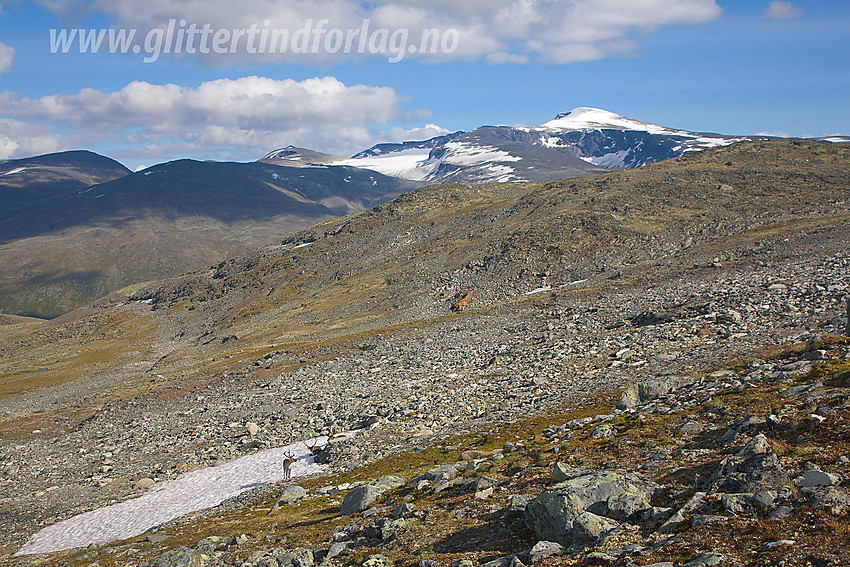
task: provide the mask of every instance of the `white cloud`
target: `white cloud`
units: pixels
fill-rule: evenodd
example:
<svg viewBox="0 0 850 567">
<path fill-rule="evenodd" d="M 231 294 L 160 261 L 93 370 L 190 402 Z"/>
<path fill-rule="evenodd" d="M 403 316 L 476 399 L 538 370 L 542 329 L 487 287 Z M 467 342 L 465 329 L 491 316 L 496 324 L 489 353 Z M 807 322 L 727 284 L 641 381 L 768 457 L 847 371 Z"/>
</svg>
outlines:
<svg viewBox="0 0 850 567">
<path fill-rule="evenodd" d="M 2 43 L 0 43 L 0 75 L 10 70 L 12 62 L 14 58 L 15 51 L 13 48 Z"/>
<path fill-rule="evenodd" d="M 433 61 L 484 59 L 493 63 L 522 63 L 533 60 L 561 63 L 591 60 L 633 52 L 637 46 L 633 38 L 672 25 L 694 25 L 717 19 L 722 11 L 715 0 L 463 0 L 382 0 L 366 4 L 357 0 L 254 0 L 247 4 L 228 0 L 93 0 L 39 0 L 41 4 L 63 17 L 72 17 L 88 13 L 103 13 L 119 27 L 139 29 L 142 36 L 152 29 L 165 28 L 172 19 L 201 27 L 208 23 L 214 29 L 287 29 L 292 35 L 309 23 L 315 32 L 319 21 L 326 20 L 325 30 L 360 31 L 365 19 L 369 20 L 369 39 L 382 27 L 390 32 L 408 30 L 396 38 L 395 51 L 390 37 L 380 57 L 421 57 Z M 343 58 L 360 56 L 359 37 L 352 42 L 347 56 L 341 48 L 334 53 L 324 45 L 330 33 L 311 35 L 317 47 L 317 53 L 249 54 L 243 42 L 235 55 L 220 55 L 216 57 L 268 58 L 336 62 Z M 424 30 L 437 30 L 440 44 L 435 52 L 421 53 Z M 370 43 L 366 42 L 365 55 L 371 55 Z M 374 45 L 379 47 L 381 40 L 378 36 Z"/>
<path fill-rule="evenodd" d="M 37 155 L 68 149 L 74 146 L 52 131 L 49 126 L 42 124 L 34 124 L 28 121 L 0 116 L 0 159 Z M 0 96 L 0 104 L 4 97 Z M 0 108 L 4 107 L 1 103 Z"/>
<path fill-rule="evenodd" d="M 804 10 L 796 6 L 791 1 L 776 0 L 772 0 L 764 11 L 762 15 L 764 18 L 776 20 L 789 20 L 798 18 L 804 16 Z"/>
<path fill-rule="evenodd" d="M 88 88 L 72 94 L 59 94 L 30 99 L 7 92 L 0 95 L 0 157 L 29 155 L 73 147 L 109 146 L 111 154 L 131 162 L 137 162 L 188 156 L 215 159 L 256 159 L 271 149 L 291 144 L 343 155 L 349 155 L 380 140 L 397 138 L 399 131 L 411 133 L 417 130 L 404 130 L 398 125 L 420 120 L 430 114 L 422 110 L 406 112 L 401 108 L 401 98 L 391 87 L 346 85 L 332 76 L 298 81 L 252 76 L 234 80 L 224 79 L 205 82 L 195 88 L 171 84 L 159 85 L 136 81 L 113 93 Z M 429 124 L 419 132 L 424 138 L 446 132 L 443 128 Z"/>
<path fill-rule="evenodd" d="M 790 138 L 794 136 L 792 134 L 785 131 L 762 131 L 755 134 L 758 136 L 767 136 L 783 138 Z"/>
<path fill-rule="evenodd" d="M 435 124 L 427 124 L 426 126 L 407 129 L 399 127 L 395 127 L 382 134 L 380 142 L 393 142 L 416 141 L 421 141 L 444 135 L 451 133 L 451 131 Z"/>
</svg>

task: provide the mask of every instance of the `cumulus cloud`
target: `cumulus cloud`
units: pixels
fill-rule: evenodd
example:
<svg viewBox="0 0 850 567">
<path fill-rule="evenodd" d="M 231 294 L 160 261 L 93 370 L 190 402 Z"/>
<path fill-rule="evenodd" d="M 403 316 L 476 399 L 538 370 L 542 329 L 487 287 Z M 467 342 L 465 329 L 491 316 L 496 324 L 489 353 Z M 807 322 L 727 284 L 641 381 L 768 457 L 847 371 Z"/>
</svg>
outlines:
<svg viewBox="0 0 850 567">
<path fill-rule="evenodd" d="M 0 43 L 0 75 L 10 70 L 12 62 L 13 61 L 15 52 L 13 48 L 2 43 Z"/>
<path fill-rule="evenodd" d="M 717 19 L 722 11 L 715 0 L 466 0 L 381 0 L 367 4 L 356 0 L 255 0 L 249 3 L 240 3 L 229 0 L 119 0 L 39 0 L 42 4 L 63 18 L 95 13 L 104 14 L 120 27 L 140 29 L 140 36 L 167 27 L 171 20 L 200 28 L 208 24 L 211 30 L 257 29 L 257 44 L 262 30 L 287 30 L 293 40 L 301 29 L 309 30 L 301 49 L 290 49 L 285 53 L 251 53 L 245 41 L 237 46 L 236 54 L 194 54 L 206 57 L 259 57 L 303 61 L 308 59 L 334 62 L 343 58 L 376 55 L 392 60 L 407 57 L 422 57 L 432 61 L 484 59 L 491 63 L 522 63 L 533 60 L 560 63 L 591 60 L 633 52 L 637 46 L 634 37 L 653 32 L 665 26 L 698 24 Z M 332 35 L 331 30 L 340 30 L 340 35 Z M 349 33 L 355 34 L 347 44 Z"/>
<path fill-rule="evenodd" d="M 87 88 L 76 93 L 50 95 L 37 98 L 18 97 L 12 93 L 0 93 L 0 106 L 5 117 L 0 119 L 0 153 L 31 156 L 37 148 L 40 153 L 68 147 L 91 147 L 104 144 L 117 149 L 113 154 L 134 161 L 187 156 L 222 159 L 255 159 L 271 149 L 291 144 L 347 155 L 379 141 L 396 138 L 400 124 L 427 117 L 427 111 L 406 112 L 401 107 L 401 98 L 392 88 L 362 85 L 346 85 L 332 76 L 298 81 L 251 76 L 238 79 L 222 79 L 206 82 L 194 87 L 136 81 L 113 93 Z M 446 132 L 438 126 L 428 125 L 420 133 L 427 138 L 433 132 Z"/>
<path fill-rule="evenodd" d="M 789 1 L 779 0 L 772 0 L 764 11 L 762 15 L 765 19 L 782 20 L 789 20 L 798 18 L 804 15 L 804 11 Z"/>
</svg>

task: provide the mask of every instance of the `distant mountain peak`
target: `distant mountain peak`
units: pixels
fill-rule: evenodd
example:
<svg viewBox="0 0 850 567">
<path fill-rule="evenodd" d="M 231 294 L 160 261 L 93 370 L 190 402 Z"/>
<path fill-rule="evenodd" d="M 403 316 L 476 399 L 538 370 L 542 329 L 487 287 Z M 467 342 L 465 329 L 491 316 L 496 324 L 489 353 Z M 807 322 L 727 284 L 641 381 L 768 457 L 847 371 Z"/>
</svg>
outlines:
<svg viewBox="0 0 850 567">
<path fill-rule="evenodd" d="M 644 131 L 658 134 L 676 132 L 676 130 L 637 120 L 603 109 L 591 107 L 577 107 L 570 111 L 558 114 L 555 119 L 538 126 L 538 130 L 556 129 L 563 130 L 584 130 L 607 129 L 629 130 Z"/>
</svg>

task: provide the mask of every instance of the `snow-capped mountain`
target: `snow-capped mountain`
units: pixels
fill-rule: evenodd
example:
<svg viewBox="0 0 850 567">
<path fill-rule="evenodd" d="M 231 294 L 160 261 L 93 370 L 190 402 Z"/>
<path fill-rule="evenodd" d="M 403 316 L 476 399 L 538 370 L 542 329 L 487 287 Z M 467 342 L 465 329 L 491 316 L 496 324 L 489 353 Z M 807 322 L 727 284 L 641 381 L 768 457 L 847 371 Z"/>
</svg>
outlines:
<svg viewBox="0 0 850 567">
<path fill-rule="evenodd" d="M 532 129 L 542 135 L 541 143 L 547 146 L 573 152 L 582 159 L 606 169 L 618 169 L 639 167 L 654 162 L 709 148 L 726 145 L 749 138 L 707 133 L 697 133 L 669 128 L 640 121 L 597 108 L 579 107 L 569 112 L 560 114 L 556 118 Z"/>
<path fill-rule="evenodd" d="M 379 144 L 348 158 L 336 158 L 322 154 L 318 163 L 350 166 L 371 169 L 387 175 L 428 183 L 462 182 L 467 183 L 550 180 L 591 174 L 613 169 L 633 168 L 703 149 L 725 145 L 748 138 L 684 131 L 647 123 L 597 108 L 578 107 L 536 127 L 484 126 L 468 132 L 461 131 L 423 141 Z M 268 154 L 263 161 L 286 159 L 288 164 L 312 164 L 315 152 L 293 148 L 285 148 Z"/>
</svg>

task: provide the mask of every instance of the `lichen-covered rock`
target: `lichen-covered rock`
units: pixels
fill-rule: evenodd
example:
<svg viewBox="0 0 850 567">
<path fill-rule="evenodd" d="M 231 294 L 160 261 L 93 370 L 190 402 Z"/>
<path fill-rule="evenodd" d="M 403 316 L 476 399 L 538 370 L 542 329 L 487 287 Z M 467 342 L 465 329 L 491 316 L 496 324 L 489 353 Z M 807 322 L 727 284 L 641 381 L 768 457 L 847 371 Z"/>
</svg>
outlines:
<svg viewBox="0 0 850 567">
<path fill-rule="evenodd" d="M 296 485 L 292 485 L 285 488 L 276 501 L 273 509 L 277 510 L 287 505 L 289 505 L 307 496 L 306 490 L 302 487 Z"/>
<path fill-rule="evenodd" d="M 242 562 L 240 567 L 279 567 L 279 564 L 276 558 L 264 551 L 257 551 L 252 553 Z"/>
<path fill-rule="evenodd" d="M 585 473 L 553 486 L 542 493 L 527 505 L 525 517 L 526 523 L 541 540 L 553 541 L 569 546 L 573 541 L 573 520 L 586 511 L 596 515 L 618 520 L 624 520 L 636 512 L 650 508 L 650 501 L 659 488 L 657 484 L 638 474 L 615 470 L 602 470 Z"/>
<path fill-rule="evenodd" d="M 615 427 L 609 424 L 600 424 L 593 429 L 588 435 L 588 439 L 601 439 L 611 437 L 616 435 L 617 431 Z"/>
<path fill-rule="evenodd" d="M 312 567 L 315 563 L 315 557 L 312 550 L 303 548 L 299 548 L 289 551 L 278 550 L 273 553 L 279 567 Z"/>
<path fill-rule="evenodd" d="M 529 556 L 532 566 L 541 563 L 550 557 L 561 555 L 565 552 L 565 548 L 560 543 L 545 541 L 538 541 L 529 552 Z"/>
<path fill-rule="evenodd" d="M 139 567 L 223 567 L 224 564 L 218 559 L 212 556 L 185 547 L 181 547 L 165 553 L 154 558 L 150 561 L 142 563 Z"/>
<path fill-rule="evenodd" d="M 387 490 L 401 487 L 405 484 L 404 480 L 398 476 L 386 475 L 375 480 L 369 483 L 369 484 L 377 487 L 383 490 Z"/>
<path fill-rule="evenodd" d="M 365 532 L 367 537 L 380 540 L 385 543 L 391 541 L 397 537 L 399 529 L 406 525 L 405 519 L 379 519 L 377 522 L 367 527 Z"/>
<path fill-rule="evenodd" d="M 688 520 L 689 514 L 699 509 L 704 505 L 707 494 L 704 492 L 697 492 L 678 510 L 665 522 L 656 530 L 660 533 L 671 533 L 675 531 Z"/>
<path fill-rule="evenodd" d="M 685 564 L 685 567 L 711 567 L 723 564 L 727 562 L 727 557 L 723 555 L 715 553 L 705 553 L 699 557 Z"/>
<path fill-rule="evenodd" d="M 385 490 L 376 486 L 367 484 L 355 488 L 350 491 L 343 500 L 340 511 L 343 516 L 354 514 L 366 510 Z"/>
<path fill-rule="evenodd" d="M 382 555 L 376 555 L 371 555 L 366 558 L 361 565 L 361 567 L 392 567 L 392 565 L 388 558 Z"/>
<path fill-rule="evenodd" d="M 595 542 L 602 534 L 614 529 L 618 524 L 610 519 L 585 511 L 578 515 L 573 521 L 573 543 L 577 544 L 590 543 Z"/>
</svg>

